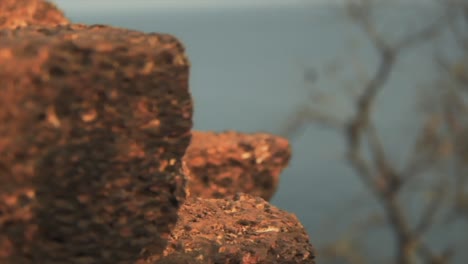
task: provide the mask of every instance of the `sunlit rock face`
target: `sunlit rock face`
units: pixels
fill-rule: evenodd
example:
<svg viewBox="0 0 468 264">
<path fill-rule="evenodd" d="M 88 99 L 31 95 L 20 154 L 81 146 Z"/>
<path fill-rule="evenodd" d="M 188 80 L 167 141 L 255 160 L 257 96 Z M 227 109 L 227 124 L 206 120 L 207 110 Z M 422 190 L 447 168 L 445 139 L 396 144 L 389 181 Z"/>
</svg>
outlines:
<svg viewBox="0 0 468 264">
<path fill-rule="evenodd" d="M 9 202 L 6 206 L 17 213 L 23 227 L 14 228 L 1 222 L 3 244 L 7 245 L 11 254 L 30 259 L 35 263 L 63 263 L 92 259 L 98 263 L 132 262 L 145 247 L 151 244 L 150 252 L 159 253 L 164 245 L 155 248 L 153 243 L 169 233 L 177 218 L 177 211 L 185 196 L 181 159 L 190 141 L 192 108 L 188 85 L 188 64 L 182 45 L 172 36 L 161 34 L 145 34 L 140 32 L 103 26 L 66 25 L 53 27 L 28 26 L 0 32 L 0 106 L 0 169 L 0 200 Z"/>
</svg>

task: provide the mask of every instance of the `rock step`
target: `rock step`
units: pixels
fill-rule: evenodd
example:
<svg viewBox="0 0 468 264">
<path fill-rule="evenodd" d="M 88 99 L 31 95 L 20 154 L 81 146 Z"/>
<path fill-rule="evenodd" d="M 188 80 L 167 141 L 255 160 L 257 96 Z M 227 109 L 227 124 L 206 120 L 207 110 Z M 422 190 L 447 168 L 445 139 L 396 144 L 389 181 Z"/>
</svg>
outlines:
<svg viewBox="0 0 468 264">
<path fill-rule="evenodd" d="M 189 171 L 188 176 L 188 192 L 192 197 L 215 198 L 222 198 L 232 196 L 239 192 L 261 197 L 266 200 L 271 199 L 275 192 L 279 183 L 280 172 L 287 166 L 291 156 L 291 150 L 287 139 L 264 133 L 254 133 L 250 134 L 228 131 L 219 133 L 209 132 L 193 131 L 192 141 L 184 157 Z"/>
<path fill-rule="evenodd" d="M 274 263 L 290 263 L 311 264 L 315 263 L 315 256 L 306 231 L 295 216 L 279 209 L 260 198 L 244 194 L 238 194 L 232 198 L 217 199 L 189 198 L 179 212 L 179 220 L 171 235 L 163 258 L 157 256 L 140 263 L 163 264 L 208 264 L 223 263 L 230 264 L 243 263 L 247 264 Z"/>
</svg>

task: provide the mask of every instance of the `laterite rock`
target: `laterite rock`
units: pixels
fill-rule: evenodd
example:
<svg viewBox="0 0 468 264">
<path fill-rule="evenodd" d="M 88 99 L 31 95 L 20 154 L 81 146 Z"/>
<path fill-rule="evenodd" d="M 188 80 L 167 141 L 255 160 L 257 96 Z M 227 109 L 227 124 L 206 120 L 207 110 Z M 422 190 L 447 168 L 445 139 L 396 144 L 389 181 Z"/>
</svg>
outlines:
<svg viewBox="0 0 468 264">
<path fill-rule="evenodd" d="M 177 212 L 185 197 L 185 179 L 182 172 L 181 160 L 191 139 L 192 115 L 192 102 L 188 88 L 189 64 L 182 45 L 176 38 L 165 34 L 150 34 L 105 26 L 60 25 L 46 28 L 33 26 L 0 31 L 0 263 L 131 263 L 144 254 L 158 255 L 164 249 L 167 237 L 177 220 Z"/>
<path fill-rule="evenodd" d="M 188 169 L 188 191 L 192 197 L 219 198 L 231 197 L 239 192 L 261 197 L 266 200 L 271 199 L 275 192 L 279 183 L 279 176 L 282 170 L 287 166 L 291 156 L 291 150 L 287 139 L 269 134 L 263 133 L 254 133 L 250 134 L 231 131 L 217 133 L 209 132 L 193 131 L 193 138 L 184 158 Z"/>
<path fill-rule="evenodd" d="M 215 199 L 189 198 L 179 212 L 179 220 L 172 233 L 162 259 L 150 257 L 146 263 L 157 264 L 235 264 L 239 263 L 254 264 L 286 263 L 315 264 L 315 253 L 304 228 L 293 214 L 282 211 L 260 198 L 244 194 L 239 194 L 230 199 Z"/>
<path fill-rule="evenodd" d="M 33 25 L 42 26 L 53 26 L 61 24 L 69 24 L 69 20 L 64 15 L 54 4 L 41 0 L 0 0 L 0 29 L 12 29 L 18 27 Z"/>
</svg>

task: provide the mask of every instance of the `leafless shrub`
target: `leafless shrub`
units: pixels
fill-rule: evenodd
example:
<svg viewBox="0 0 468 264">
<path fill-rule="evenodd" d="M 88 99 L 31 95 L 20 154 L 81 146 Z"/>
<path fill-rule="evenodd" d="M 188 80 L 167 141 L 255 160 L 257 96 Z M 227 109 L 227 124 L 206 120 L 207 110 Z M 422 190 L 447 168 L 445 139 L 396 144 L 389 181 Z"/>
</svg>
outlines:
<svg viewBox="0 0 468 264">
<path fill-rule="evenodd" d="M 305 124 L 318 124 L 339 132 L 346 142 L 346 157 L 349 164 L 382 207 L 383 219 L 371 214 L 369 221 L 379 219 L 375 224 L 388 226 L 395 238 L 397 251 L 389 263 L 411 264 L 416 263 L 452 263 L 454 251 L 451 243 L 443 251 L 437 251 L 429 246 L 426 236 L 434 227 L 437 217 L 443 213 L 447 223 L 455 219 L 468 218 L 468 1 L 439 1 L 441 14 L 418 31 L 410 32 L 396 42 L 389 42 L 376 26 L 376 18 L 373 14 L 379 2 L 369 0 L 347 1 L 346 9 L 348 17 L 363 31 L 377 53 L 379 58 L 375 71 L 369 80 L 365 81 L 357 97 L 349 98 L 353 101 L 354 112 L 348 120 L 340 120 L 324 111 L 313 102 L 298 106 L 297 112 L 292 115 L 283 131 L 285 135 L 294 136 L 298 129 Z M 434 88 L 431 94 L 432 99 L 425 98 L 424 104 L 431 104 L 426 109 L 421 127 L 413 144 L 410 155 L 403 166 L 396 166 L 388 156 L 388 151 L 377 128 L 373 114 L 377 106 L 376 100 L 396 67 L 399 59 L 406 55 L 407 50 L 413 49 L 436 38 L 443 32 L 450 32 L 450 36 L 455 40 L 460 55 L 456 60 L 444 58 L 443 54 L 437 54 L 434 61 L 440 69 L 440 76 L 428 76 L 428 80 Z M 321 249 L 321 256 L 325 259 L 341 260 L 337 263 L 370 263 L 365 253 L 359 245 L 359 241 L 364 239 L 370 224 L 351 226 L 349 232 L 340 239 Z M 413 187 L 427 195 L 416 218 L 410 216 L 404 199 L 417 193 L 405 191 Z M 448 204 L 449 210 L 443 210 Z"/>
</svg>

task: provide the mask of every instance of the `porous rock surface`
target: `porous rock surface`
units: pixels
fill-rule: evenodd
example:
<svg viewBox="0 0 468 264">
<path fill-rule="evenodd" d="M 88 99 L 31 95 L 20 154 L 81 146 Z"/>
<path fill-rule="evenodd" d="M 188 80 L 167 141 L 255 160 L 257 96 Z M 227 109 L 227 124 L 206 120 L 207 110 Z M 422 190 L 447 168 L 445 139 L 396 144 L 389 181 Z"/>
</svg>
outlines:
<svg viewBox="0 0 468 264">
<path fill-rule="evenodd" d="M 179 212 L 179 220 L 169 239 L 169 244 L 164 253 L 164 258 L 147 262 L 157 264 L 189 264 L 193 263 L 206 264 L 213 264 L 217 263 L 230 264 L 240 263 L 247 264 L 294 263 L 314 263 L 315 257 L 307 235 L 303 227 L 294 215 L 280 210 L 258 197 L 238 193 L 233 199 L 215 199 L 189 198 Z"/>
<path fill-rule="evenodd" d="M 173 36 L 162 34 L 146 34 L 134 31 L 103 26 L 65 25 L 45 28 L 36 26 L 0 31 L 0 200 L 4 208 L 0 208 L 0 242 L 9 253 L 0 253 L 12 263 L 22 263 L 30 260 L 34 263 L 130 263 L 137 258 L 142 250 L 156 254 L 164 249 L 163 237 L 169 233 L 177 218 L 177 211 L 185 196 L 181 160 L 190 141 L 192 121 L 192 103 L 188 88 L 188 62 L 181 44 Z M 4 217 L 4 211 L 15 212 L 20 215 L 10 214 Z M 18 219 L 12 224 L 11 217 Z"/>
<path fill-rule="evenodd" d="M 180 165 L 190 138 L 192 107 L 188 90 L 188 63 L 181 44 L 171 36 L 162 34 L 148 34 L 103 26 L 65 25 L 70 23 L 54 5 L 40 0 L 0 0 L 0 263 L 11 264 L 46 263 L 245 263 L 313 263 L 314 254 L 304 229 L 294 216 L 275 208 L 261 199 L 246 195 L 231 196 L 238 190 L 267 198 L 272 196 L 278 182 L 278 175 L 289 159 L 289 147 L 284 139 L 263 134 L 193 132 L 194 138 L 184 160 L 191 167 Z M 188 175 L 193 197 L 178 210 L 185 198 L 183 174 Z M 195 197 L 228 197 L 223 199 L 202 199 Z"/>
<path fill-rule="evenodd" d="M 20 27 L 21 26 L 35 25 L 42 26 L 53 26 L 59 24 L 68 24 L 69 20 L 64 15 L 54 4 L 40 0 L 0 0 L 0 29 Z"/>
<path fill-rule="evenodd" d="M 268 200 L 273 196 L 278 185 L 280 172 L 287 166 L 291 156 L 291 150 L 287 139 L 264 133 L 245 134 L 233 131 L 228 131 L 219 133 L 211 132 L 192 131 L 192 141 L 184 157 L 189 171 L 188 175 L 188 192 L 192 197 L 215 198 L 222 198 L 232 196 L 239 192 L 250 194 Z"/>
</svg>

